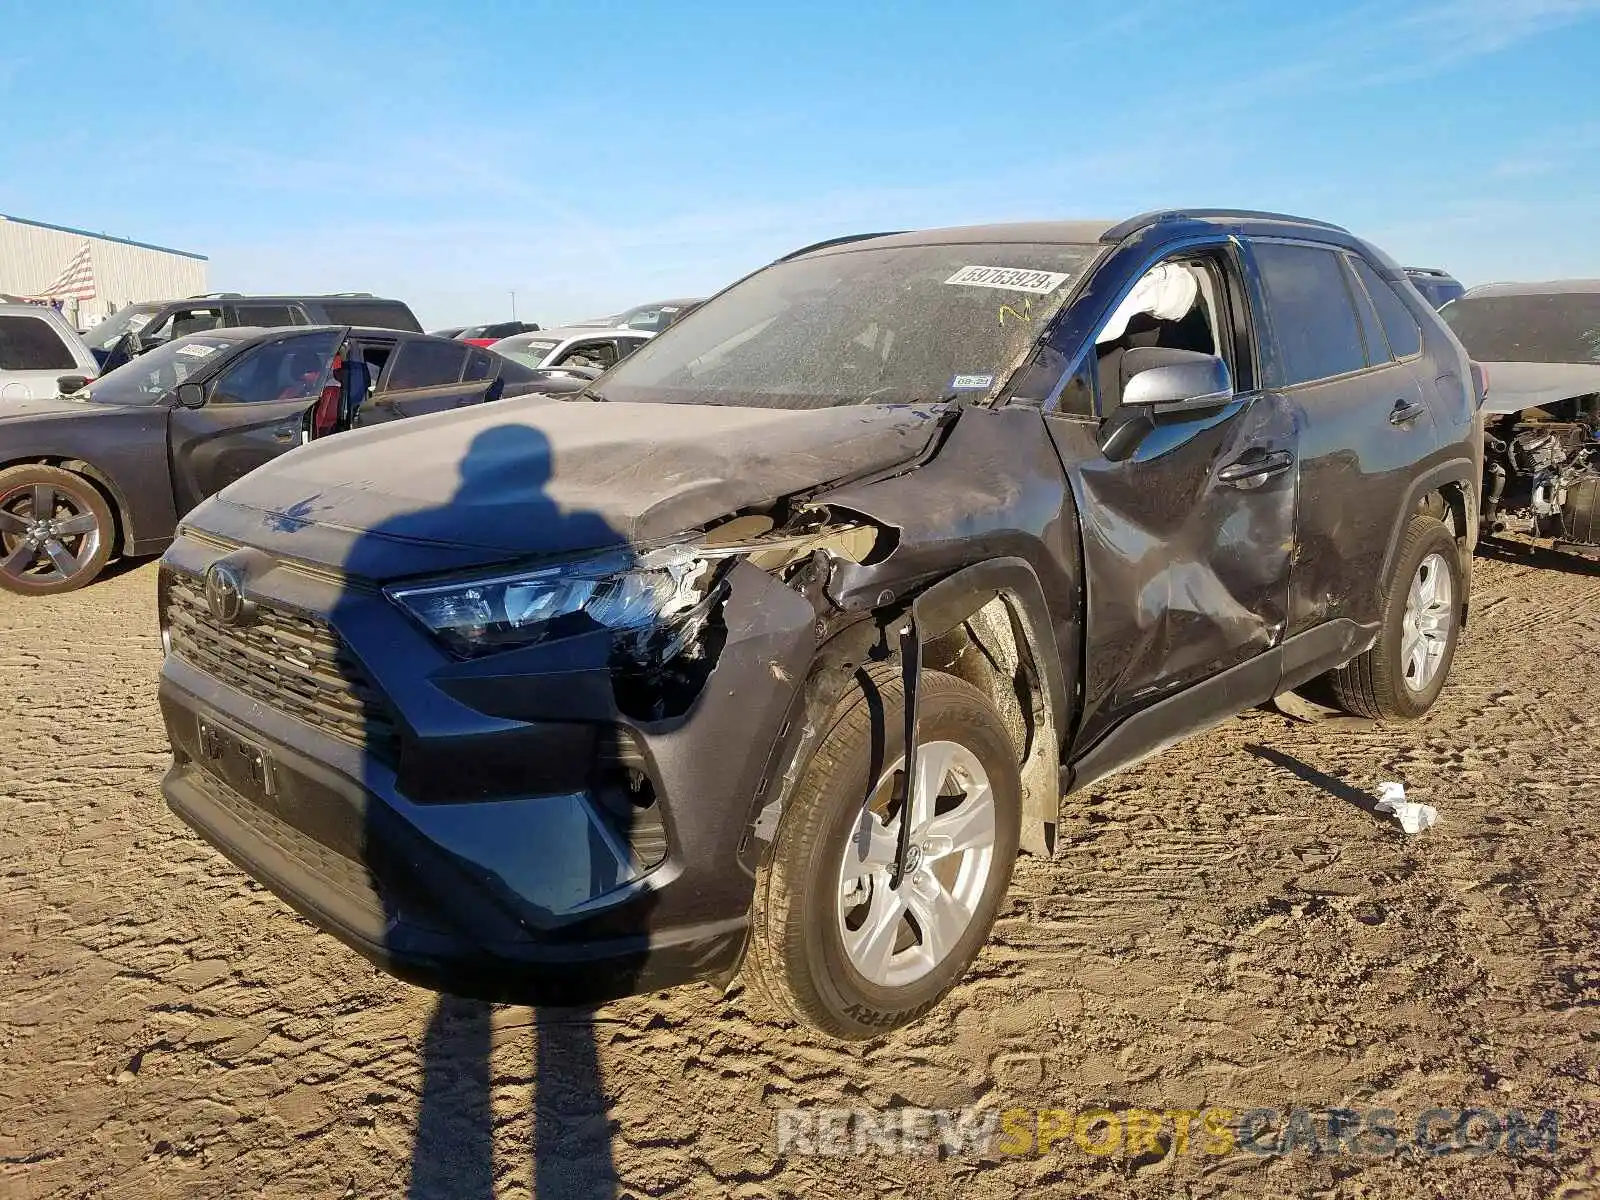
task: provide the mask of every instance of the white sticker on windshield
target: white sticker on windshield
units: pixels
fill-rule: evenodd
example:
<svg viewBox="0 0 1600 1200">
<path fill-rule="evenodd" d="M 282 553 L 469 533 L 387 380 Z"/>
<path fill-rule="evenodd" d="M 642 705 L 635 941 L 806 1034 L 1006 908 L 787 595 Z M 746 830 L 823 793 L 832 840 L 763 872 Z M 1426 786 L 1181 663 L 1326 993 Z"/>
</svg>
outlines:
<svg viewBox="0 0 1600 1200">
<path fill-rule="evenodd" d="M 155 314 L 147 314 L 139 313 L 130 317 L 128 323 L 128 331 L 137 333 L 149 325 L 152 319 Z"/>
<path fill-rule="evenodd" d="M 956 375 L 949 386 L 953 390 L 987 390 L 992 386 L 994 377 L 991 373 L 981 375 Z"/>
<path fill-rule="evenodd" d="M 176 354 L 194 358 L 206 358 L 215 352 L 216 347 L 203 344 L 191 344 L 177 348 Z"/>
<path fill-rule="evenodd" d="M 946 284 L 984 287 L 1025 292 L 1042 295 L 1050 293 L 1066 282 L 1071 276 L 1065 273 L 986 266 L 970 265 L 963 268 L 946 280 Z"/>
</svg>

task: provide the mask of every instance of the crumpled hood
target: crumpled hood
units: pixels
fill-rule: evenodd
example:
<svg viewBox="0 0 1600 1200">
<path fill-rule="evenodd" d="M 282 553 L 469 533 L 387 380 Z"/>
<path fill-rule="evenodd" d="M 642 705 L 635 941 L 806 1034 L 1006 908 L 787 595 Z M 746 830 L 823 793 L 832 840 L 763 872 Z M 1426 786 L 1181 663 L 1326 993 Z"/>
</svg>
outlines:
<svg viewBox="0 0 1600 1200">
<path fill-rule="evenodd" d="M 778 410 L 695 405 L 556 402 L 531 398 L 502 401 L 338 435 L 296 450 L 240 479 L 193 513 L 187 523 L 266 549 L 375 577 L 654 541 L 799 491 L 895 465 L 917 457 L 933 436 L 940 409 L 862 405 L 805 410 Z"/>
<path fill-rule="evenodd" d="M 1512 362 L 1486 362 L 1481 364 L 1487 372 L 1489 392 L 1485 410 L 1492 414 L 1510 414 L 1600 392 L 1600 364 Z"/>
</svg>

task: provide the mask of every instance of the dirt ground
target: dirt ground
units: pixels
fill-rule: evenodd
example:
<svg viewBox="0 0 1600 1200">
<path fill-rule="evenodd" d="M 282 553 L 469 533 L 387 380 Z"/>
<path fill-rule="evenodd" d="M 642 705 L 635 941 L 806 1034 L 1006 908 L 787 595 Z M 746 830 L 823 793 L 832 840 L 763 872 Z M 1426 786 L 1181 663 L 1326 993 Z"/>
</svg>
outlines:
<svg viewBox="0 0 1600 1200">
<path fill-rule="evenodd" d="M 1256 711 L 1069 802 L 1057 861 L 1023 860 L 993 941 L 965 983 L 923 1021 L 869 1048 L 836 1048 L 749 1019 L 742 1001 L 702 986 L 613 1004 L 593 1016 L 446 1001 L 389 979 L 302 921 L 184 830 L 159 797 L 167 754 L 154 701 L 159 658 L 150 564 L 57 600 L 0 603 L 0 1197 L 769 1196 L 1019 1197 L 1036 1195 L 1448 1197 L 1600 1196 L 1600 911 L 1595 866 L 1600 850 L 1600 572 L 1478 560 L 1473 622 L 1441 705 L 1418 726 L 1300 724 Z M 778 1110 L 792 1106 L 955 1109 L 974 1105 L 1005 1109 L 1392 1108 L 1402 1131 L 1425 1109 L 1557 1110 L 1559 1147 L 1523 1156 L 1202 1153 L 1163 1134 L 1162 1153 L 1087 1155 L 1070 1138 L 1046 1152 L 840 1158 L 777 1152 Z M 1440 809 L 1442 824 L 1412 839 L 1362 805 L 1387 778 Z"/>
</svg>

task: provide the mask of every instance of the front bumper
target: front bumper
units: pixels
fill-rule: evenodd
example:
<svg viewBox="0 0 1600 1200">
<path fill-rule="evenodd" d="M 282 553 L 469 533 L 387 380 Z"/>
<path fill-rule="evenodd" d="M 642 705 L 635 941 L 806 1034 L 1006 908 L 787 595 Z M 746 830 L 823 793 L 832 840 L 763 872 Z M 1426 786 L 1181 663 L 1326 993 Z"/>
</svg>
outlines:
<svg viewBox="0 0 1600 1200">
<path fill-rule="evenodd" d="M 723 611 L 724 639 L 699 692 L 680 716 L 652 723 L 620 712 L 600 648 L 555 644 L 464 663 L 449 658 L 383 596 L 266 556 L 181 536 L 163 561 L 164 581 L 195 579 L 219 556 L 243 566 L 250 601 L 330 626 L 386 712 L 368 726 L 385 734 L 382 746 L 275 702 L 263 680 L 303 673 L 298 659 L 276 667 L 254 649 L 248 677 L 231 678 L 177 637 L 163 667 L 160 701 L 175 760 L 162 787 L 172 810 L 220 851 L 319 926 L 395 975 L 430 988 L 499 1002 L 588 1003 L 723 975 L 738 964 L 754 882 L 739 853 L 814 646 L 812 608 L 801 596 L 746 563 L 733 567 Z M 618 817 L 615 780 L 626 772 L 653 797 L 647 821 Z"/>
</svg>

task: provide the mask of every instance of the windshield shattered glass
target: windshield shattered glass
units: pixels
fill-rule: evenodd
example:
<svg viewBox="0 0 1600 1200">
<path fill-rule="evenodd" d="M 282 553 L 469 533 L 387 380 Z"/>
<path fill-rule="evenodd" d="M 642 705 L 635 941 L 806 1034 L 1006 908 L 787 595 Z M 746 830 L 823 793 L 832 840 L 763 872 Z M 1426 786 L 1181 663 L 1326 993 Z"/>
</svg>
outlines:
<svg viewBox="0 0 1600 1200">
<path fill-rule="evenodd" d="M 93 402 L 122 405 L 148 405 L 160 403 L 179 385 L 212 363 L 215 356 L 231 348 L 234 341 L 203 335 L 195 335 L 167 343 L 113 370 L 76 394 L 74 398 Z"/>
<path fill-rule="evenodd" d="M 1482 362 L 1600 363 L 1600 293 L 1570 293 L 1459 299 L 1446 306 L 1440 313 L 1472 358 Z"/>
<path fill-rule="evenodd" d="M 119 311 L 93 327 L 83 334 L 85 342 L 94 349 L 105 350 L 124 334 L 130 332 L 137 333 L 146 327 L 159 310 L 158 306 L 130 306 Z"/>
<path fill-rule="evenodd" d="M 608 400 L 808 408 L 858 403 L 908 403 L 990 395 L 1022 359 L 1099 252 L 1095 246 L 1038 244 L 959 244 L 865 249 L 793 261 L 768 268 L 698 309 L 693 321 L 678 325 L 622 362 L 599 385 Z"/>
</svg>

